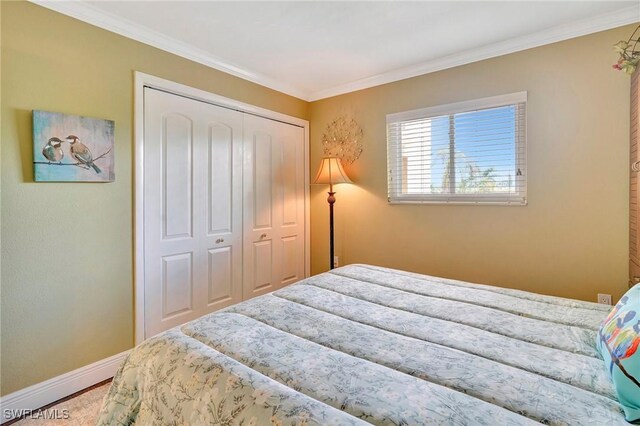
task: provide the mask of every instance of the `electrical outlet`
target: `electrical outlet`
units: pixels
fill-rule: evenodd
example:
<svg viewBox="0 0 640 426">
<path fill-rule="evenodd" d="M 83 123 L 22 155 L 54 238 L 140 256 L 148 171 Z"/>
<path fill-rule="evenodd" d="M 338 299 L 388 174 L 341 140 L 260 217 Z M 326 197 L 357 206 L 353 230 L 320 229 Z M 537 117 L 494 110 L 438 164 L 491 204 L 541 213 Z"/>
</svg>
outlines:
<svg viewBox="0 0 640 426">
<path fill-rule="evenodd" d="M 612 304 L 611 295 L 607 294 L 598 294 L 597 297 L 597 302 L 600 304 L 610 305 Z"/>
<path fill-rule="evenodd" d="M 335 268 L 339 267 L 339 258 L 338 256 L 334 256 L 334 262 L 333 260 L 334 266 Z"/>
</svg>

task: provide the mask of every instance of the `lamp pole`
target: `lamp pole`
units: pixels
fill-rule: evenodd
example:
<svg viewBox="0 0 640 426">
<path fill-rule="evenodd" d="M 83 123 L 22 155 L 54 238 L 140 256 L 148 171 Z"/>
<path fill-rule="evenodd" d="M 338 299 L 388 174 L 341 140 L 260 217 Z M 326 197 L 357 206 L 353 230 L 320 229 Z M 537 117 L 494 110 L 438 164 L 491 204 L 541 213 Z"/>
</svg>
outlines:
<svg viewBox="0 0 640 426">
<path fill-rule="evenodd" d="M 333 185 L 341 183 L 352 183 L 342 168 L 339 158 L 335 157 L 324 157 L 321 161 L 319 170 L 313 182 L 315 184 L 329 185 L 329 189 L 327 201 L 329 205 L 330 221 L 330 261 L 329 265 L 330 269 L 334 269 L 334 214 L 335 193 L 333 190 Z"/>
<path fill-rule="evenodd" d="M 334 269 L 334 220 L 333 209 L 335 201 L 335 193 L 332 188 L 332 184 L 330 182 L 330 191 L 328 192 L 328 196 L 327 200 L 329 204 L 330 218 L 329 217 L 330 225 L 329 223 L 330 231 L 330 269 Z"/>
</svg>

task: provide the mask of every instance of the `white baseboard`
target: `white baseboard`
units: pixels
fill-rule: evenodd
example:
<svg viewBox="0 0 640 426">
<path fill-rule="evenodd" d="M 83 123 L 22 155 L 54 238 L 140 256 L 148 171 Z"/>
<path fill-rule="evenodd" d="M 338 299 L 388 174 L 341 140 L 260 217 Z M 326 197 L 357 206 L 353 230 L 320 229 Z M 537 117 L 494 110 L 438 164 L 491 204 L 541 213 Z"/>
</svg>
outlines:
<svg viewBox="0 0 640 426">
<path fill-rule="evenodd" d="M 35 410 L 114 376 L 121 363 L 130 351 L 126 351 L 45 381 L 7 395 L 0 398 L 0 407 L 2 411 L 2 423 L 20 415 L 20 411 Z"/>
</svg>

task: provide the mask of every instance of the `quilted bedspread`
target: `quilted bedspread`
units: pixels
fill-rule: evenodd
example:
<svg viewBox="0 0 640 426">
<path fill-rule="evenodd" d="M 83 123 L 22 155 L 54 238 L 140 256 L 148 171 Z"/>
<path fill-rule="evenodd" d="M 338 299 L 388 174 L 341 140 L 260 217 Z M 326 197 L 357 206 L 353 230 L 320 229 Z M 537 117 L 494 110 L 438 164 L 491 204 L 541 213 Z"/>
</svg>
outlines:
<svg viewBox="0 0 640 426">
<path fill-rule="evenodd" d="M 132 351 L 118 372 L 101 409 L 98 424 L 289 425 L 331 425 L 381 424 L 397 425 L 442 424 L 460 425 L 587 424 L 599 425 L 626 424 L 604 364 L 595 350 L 595 334 L 609 307 L 596 304 L 433 277 L 366 265 L 351 265 L 309 278 L 276 292 L 232 306 L 146 340 Z"/>
</svg>

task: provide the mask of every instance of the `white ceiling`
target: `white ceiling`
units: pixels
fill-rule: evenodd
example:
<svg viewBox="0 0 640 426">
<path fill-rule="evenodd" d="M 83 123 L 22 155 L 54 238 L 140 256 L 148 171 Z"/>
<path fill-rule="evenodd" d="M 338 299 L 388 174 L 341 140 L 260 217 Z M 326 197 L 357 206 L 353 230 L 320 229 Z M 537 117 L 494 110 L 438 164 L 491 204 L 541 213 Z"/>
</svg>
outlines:
<svg viewBox="0 0 640 426">
<path fill-rule="evenodd" d="M 34 0 L 34 2 L 126 36 L 306 100 L 315 100 L 570 38 L 634 22 L 640 21 L 640 1 L 448 1 L 430 2 L 380 1 L 376 2 L 274 1 L 243 2 L 197 1 L 89 1 L 57 2 Z"/>
</svg>

